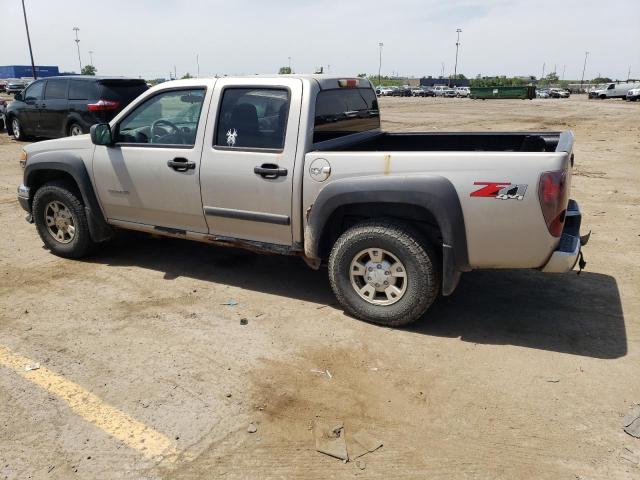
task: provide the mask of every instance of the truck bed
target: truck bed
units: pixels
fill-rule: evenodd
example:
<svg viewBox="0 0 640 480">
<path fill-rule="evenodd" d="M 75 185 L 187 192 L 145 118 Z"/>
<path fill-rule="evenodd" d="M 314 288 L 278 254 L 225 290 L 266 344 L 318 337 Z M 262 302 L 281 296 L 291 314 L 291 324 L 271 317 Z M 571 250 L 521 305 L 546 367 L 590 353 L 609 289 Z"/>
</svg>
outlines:
<svg viewBox="0 0 640 480">
<path fill-rule="evenodd" d="M 559 143 L 561 132 L 405 132 L 398 133 L 380 132 L 367 135 L 353 135 L 314 145 L 316 151 L 383 151 L 406 152 L 431 151 L 479 151 L 502 152 L 556 152 Z"/>
</svg>

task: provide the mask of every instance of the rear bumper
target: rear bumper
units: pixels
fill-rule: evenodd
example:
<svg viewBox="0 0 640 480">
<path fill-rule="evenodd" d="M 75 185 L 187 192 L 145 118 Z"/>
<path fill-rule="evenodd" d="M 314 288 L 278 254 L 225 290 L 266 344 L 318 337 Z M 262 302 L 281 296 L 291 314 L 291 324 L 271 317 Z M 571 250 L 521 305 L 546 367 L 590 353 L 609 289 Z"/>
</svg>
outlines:
<svg viewBox="0 0 640 480">
<path fill-rule="evenodd" d="M 582 244 L 580 235 L 581 215 L 578 204 L 574 200 L 570 200 L 567 209 L 565 223 L 561 237 L 557 247 L 546 264 L 542 269 L 543 272 L 562 273 L 572 270 L 578 261 Z"/>
</svg>

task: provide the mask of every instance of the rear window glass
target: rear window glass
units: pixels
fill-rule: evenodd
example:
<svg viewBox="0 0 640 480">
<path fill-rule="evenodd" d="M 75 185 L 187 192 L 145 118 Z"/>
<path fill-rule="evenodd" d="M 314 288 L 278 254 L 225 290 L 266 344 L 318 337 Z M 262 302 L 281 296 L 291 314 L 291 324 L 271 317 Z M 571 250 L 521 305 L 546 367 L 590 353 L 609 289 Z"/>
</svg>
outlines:
<svg viewBox="0 0 640 480">
<path fill-rule="evenodd" d="M 98 90 L 96 82 L 92 81 L 87 81 L 71 80 L 69 90 L 69 100 L 89 100 L 98 99 Z"/>
<path fill-rule="evenodd" d="M 46 84 L 45 93 L 45 99 L 66 99 L 66 92 L 68 81 L 60 79 L 62 80 L 48 80 Z"/>
<path fill-rule="evenodd" d="M 147 90 L 148 88 L 145 82 L 110 82 L 106 83 L 101 83 L 101 92 L 100 97 L 104 99 L 115 100 L 119 101 L 122 104 L 127 104 Z"/>
<path fill-rule="evenodd" d="M 372 89 L 354 88 L 350 89 L 338 89 L 321 91 L 317 96 L 316 103 L 313 142 L 318 142 L 333 139 L 346 135 L 380 128 L 380 122 L 378 106 L 376 95 Z"/>
</svg>

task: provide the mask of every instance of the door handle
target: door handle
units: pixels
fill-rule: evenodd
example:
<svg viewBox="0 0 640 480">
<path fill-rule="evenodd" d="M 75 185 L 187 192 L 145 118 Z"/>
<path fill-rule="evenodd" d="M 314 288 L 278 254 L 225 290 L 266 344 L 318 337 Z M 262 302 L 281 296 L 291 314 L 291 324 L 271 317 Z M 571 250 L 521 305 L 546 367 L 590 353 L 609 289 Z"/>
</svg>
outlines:
<svg viewBox="0 0 640 480">
<path fill-rule="evenodd" d="M 262 176 L 263 178 L 272 179 L 282 176 L 287 176 L 288 172 L 287 168 L 281 168 L 275 164 L 266 163 L 258 167 L 254 167 L 254 173 Z"/>
<path fill-rule="evenodd" d="M 192 169 L 195 169 L 196 165 L 195 162 L 188 161 L 186 158 L 177 157 L 167 162 L 167 165 L 174 170 L 180 172 L 185 172 Z"/>
</svg>

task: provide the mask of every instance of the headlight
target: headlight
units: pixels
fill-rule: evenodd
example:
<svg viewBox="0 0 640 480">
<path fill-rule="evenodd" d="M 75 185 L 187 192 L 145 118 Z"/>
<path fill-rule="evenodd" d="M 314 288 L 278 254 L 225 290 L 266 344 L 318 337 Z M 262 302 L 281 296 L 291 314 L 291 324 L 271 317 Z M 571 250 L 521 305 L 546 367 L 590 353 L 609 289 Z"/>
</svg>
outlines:
<svg viewBox="0 0 640 480">
<path fill-rule="evenodd" d="M 24 150 L 22 150 L 20 156 L 20 165 L 22 169 L 25 169 L 27 160 L 27 152 Z"/>
</svg>

